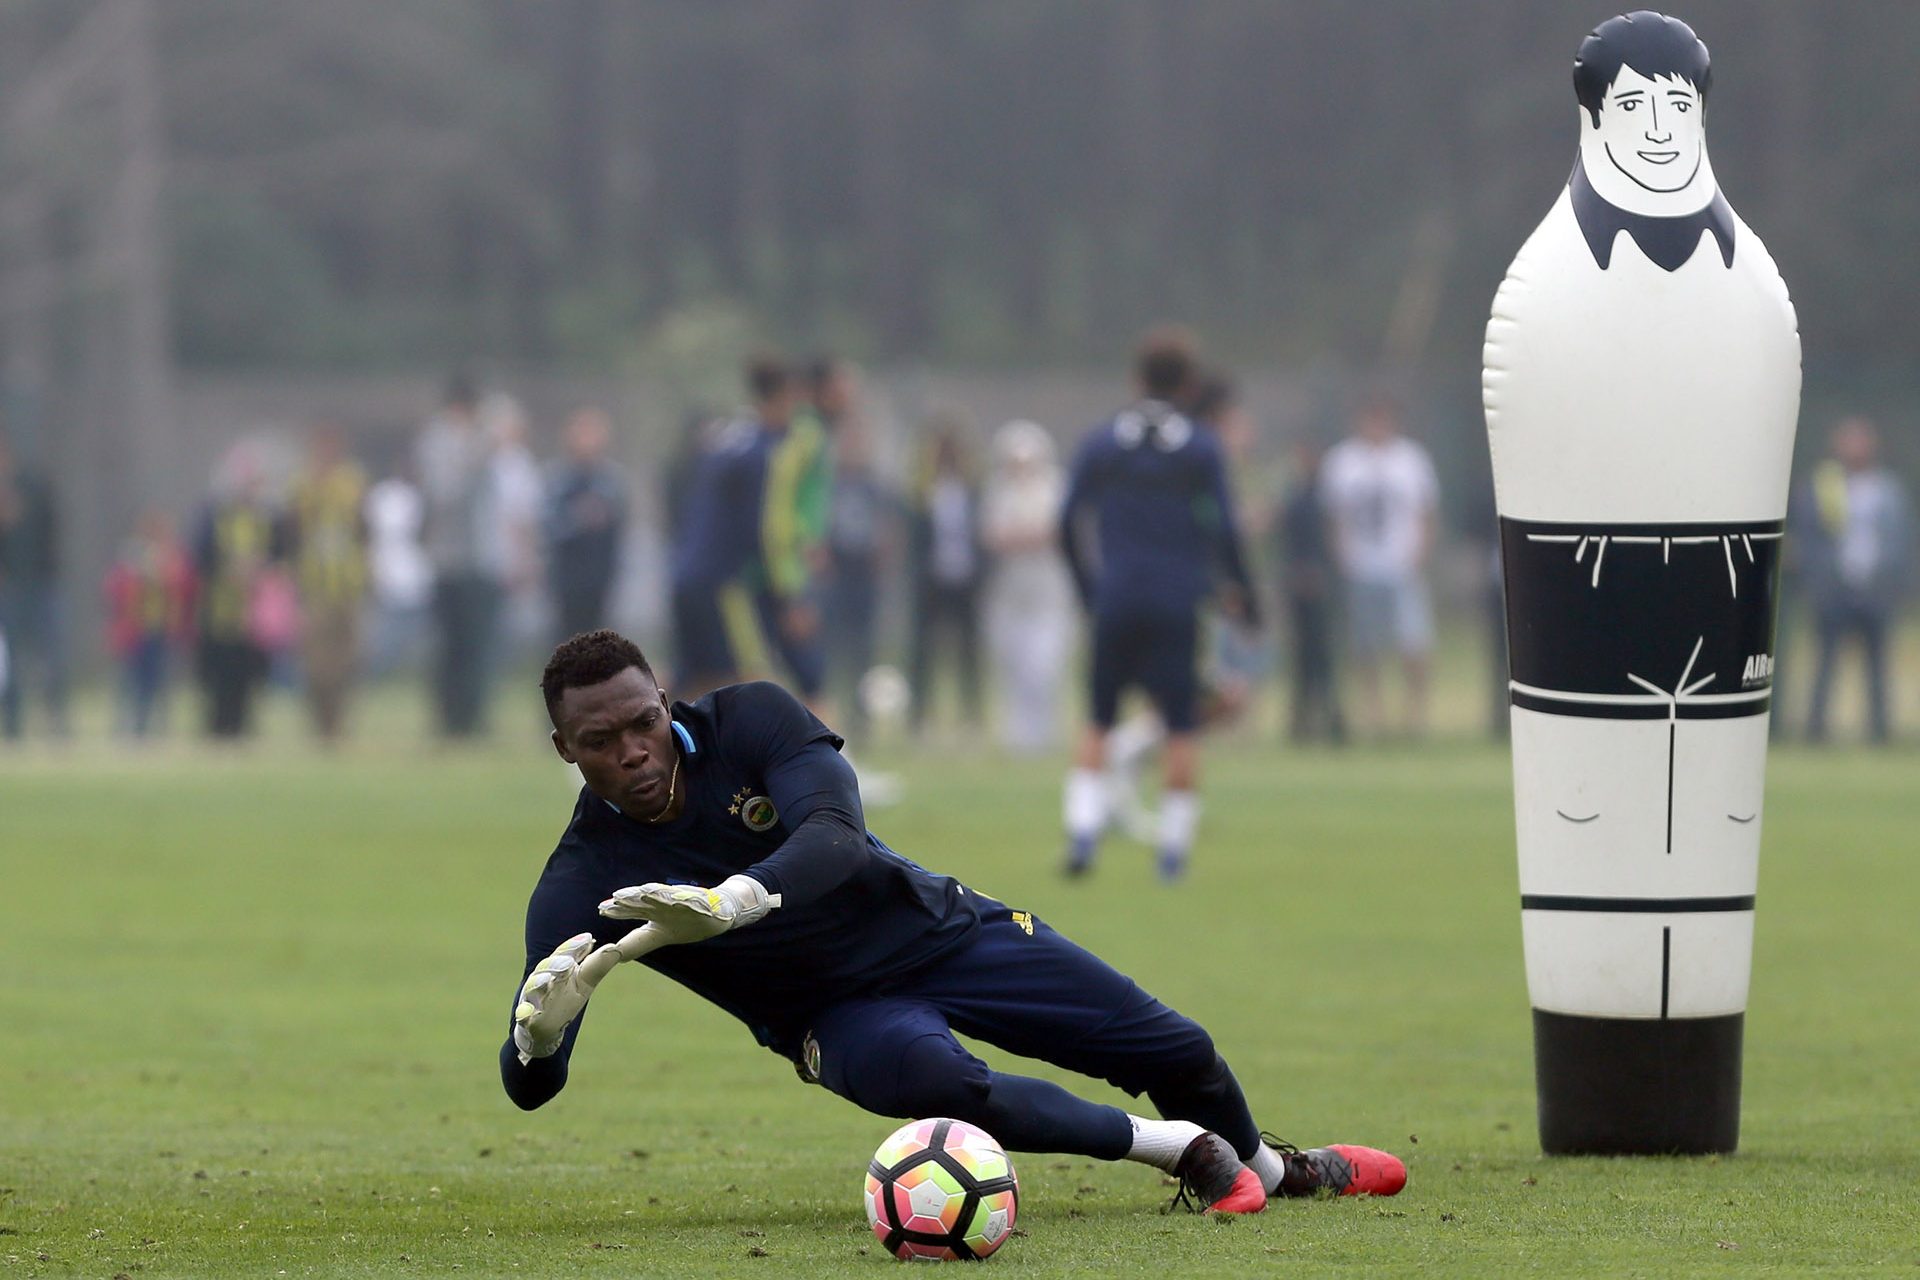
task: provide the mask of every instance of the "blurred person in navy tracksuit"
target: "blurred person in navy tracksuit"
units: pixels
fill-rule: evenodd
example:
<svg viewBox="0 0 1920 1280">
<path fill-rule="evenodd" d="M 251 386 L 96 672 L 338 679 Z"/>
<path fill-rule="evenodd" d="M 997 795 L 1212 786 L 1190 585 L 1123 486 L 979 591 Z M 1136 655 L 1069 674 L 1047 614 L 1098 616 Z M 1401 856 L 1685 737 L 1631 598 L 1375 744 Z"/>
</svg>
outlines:
<svg viewBox="0 0 1920 1280">
<path fill-rule="evenodd" d="M 1256 622 L 1257 604 L 1247 567 L 1219 439 L 1174 408 L 1193 392 L 1197 365 L 1190 339 L 1170 329 L 1149 334 L 1137 351 L 1134 369 L 1139 399 L 1086 435 L 1075 457 L 1061 514 L 1060 535 L 1077 588 L 1093 619 L 1090 716 L 1066 784 L 1064 806 L 1069 845 L 1065 869 L 1070 876 L 1090 871 L 1099 839 L 1111 817 L 1111 798 L 1104 772 L 1108 735 L 1115 724 L 1122 692 L 1137 686 L 1153 701 L 1167 732 L 1157 838 L 1159 875 L 1169 883 L 1184 875 L 1198 822 L 1199 614 L 1202 603 L 1216 594 L 1216 572 L 1224 572 L 1228 585 L 1219 593 L 1222 611 L 1238 621 Z"/>
</svg>

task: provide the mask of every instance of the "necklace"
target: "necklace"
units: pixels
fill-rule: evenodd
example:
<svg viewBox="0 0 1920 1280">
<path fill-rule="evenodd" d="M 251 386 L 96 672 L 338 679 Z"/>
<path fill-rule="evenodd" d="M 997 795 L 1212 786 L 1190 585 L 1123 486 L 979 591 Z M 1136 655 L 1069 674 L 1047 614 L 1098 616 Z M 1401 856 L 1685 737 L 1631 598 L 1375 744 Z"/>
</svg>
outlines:
<svg viewBox="0 0 1920 1280">
<path fill-rule="evenodd" d="M 678 767 L 680 760 L 677 754 L 670 777 L 667 797 L 660 811 L 650 818 L 643 820 L 649 824 L 657 823 L 662 820 L 674 803 Z"/>
</svg>

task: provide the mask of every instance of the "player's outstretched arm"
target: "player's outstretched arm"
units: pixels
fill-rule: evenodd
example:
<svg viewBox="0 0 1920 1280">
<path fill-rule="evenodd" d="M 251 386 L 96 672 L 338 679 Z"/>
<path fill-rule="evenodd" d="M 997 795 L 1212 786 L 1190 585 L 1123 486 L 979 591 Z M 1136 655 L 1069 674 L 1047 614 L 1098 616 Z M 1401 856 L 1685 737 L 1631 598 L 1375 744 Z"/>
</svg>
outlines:
<svg viewBox="0 0 1920 1280">
<path fill-rule="evenodd" d="M 534 1109 L 558 1093 L 565 1083 L 568 1060 L 586 1004 L 600 981 L 620 962 L 637 958 L 673 940 L 648 925 L 630 932 L 618 942 L 595 948 L 593 934 L 583 932 L 568 939 L 531 969 L 517 994 L 511 1035 L 501 1054 L 503 1082 L 512 1100 L 524 1109 Z"/>
</svg>

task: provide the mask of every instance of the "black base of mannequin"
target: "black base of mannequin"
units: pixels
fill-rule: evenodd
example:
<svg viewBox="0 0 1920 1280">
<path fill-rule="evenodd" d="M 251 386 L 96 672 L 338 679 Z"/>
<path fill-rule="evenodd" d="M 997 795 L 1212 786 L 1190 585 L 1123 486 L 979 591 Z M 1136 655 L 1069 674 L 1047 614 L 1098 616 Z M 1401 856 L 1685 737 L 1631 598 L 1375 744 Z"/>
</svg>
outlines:
<svg viewBox="0 0 1920 1280">
<path fill-rule="evenodd" d="M 1744 1014 L 1702 1018 L 1632 1019 L 1578 1016 L 1533 1010 L 1541 1148 L 1548 1154 L 1687 1154 L 1732 1153 L 1738 1145 Z"/>
</svg>

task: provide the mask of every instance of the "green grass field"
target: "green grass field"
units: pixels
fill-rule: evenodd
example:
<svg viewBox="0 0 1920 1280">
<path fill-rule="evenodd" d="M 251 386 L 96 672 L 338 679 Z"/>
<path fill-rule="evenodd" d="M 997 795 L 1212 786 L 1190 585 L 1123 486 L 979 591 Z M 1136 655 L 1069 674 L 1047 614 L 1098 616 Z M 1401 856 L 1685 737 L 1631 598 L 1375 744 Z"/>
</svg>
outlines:
<svg viewBox="0 0 1920 1280">
<path fill-rule="evenodd" d="M 727 1018 L 636 968 L 604 986 L 566 1091 L 542 1112 L 520 1114 L 502 1096 L 494 1060 L 518 970 L 523 900 L 570 806 L 566 776 L 536 735 L 467 753 L 368 742 L 329 758 L 285 735 L 245 757 L 188 748 L 137 756 L 100 744 L 0 756 L 0 1276 L 877 1275 L 890 1265 L 865 1228 L 858 1187 L 865 1160 L 892 1125 L 806 1086 Z M 1549 1160 L 1538 1155 L 1505 752 L 1472 742 L 1308 755 L 1245 739 L 1213 747 L 1204 840 L 1191 881 L 1170 892 L 1153 883 L 1144 849 L 1116 841 L 1090 883 L 1055 878 L 1058 768 L 945 749 L 901 759 L 908 795 L 871 824 L 903 851 L 1047 918 L 1210 1027 L 1268 1127 L 1303 1144 L 1360 1140 L 1405 1154 L 1412 1184 L 1399 1199 L 1279 1203 L 1259 1218 L 1231 1222 L 1160 1214 L 1169 1189 L 1143 1168 L 1028 1155 L 1020 1160 L 1022 1231 L 991 1265 L 1025 1275 L 1494 1274 L 1523 1271 L 1617 1275 L 1920 1268 L 1920 929 L 1920 794 L 1914 754 L 1776 752 L 1770 778 L 1741 1153 L 1731 1159 Z"/>
</svg>

